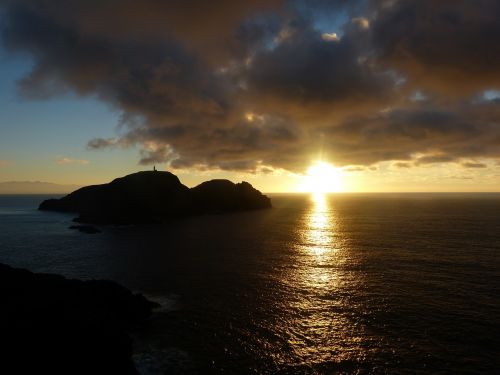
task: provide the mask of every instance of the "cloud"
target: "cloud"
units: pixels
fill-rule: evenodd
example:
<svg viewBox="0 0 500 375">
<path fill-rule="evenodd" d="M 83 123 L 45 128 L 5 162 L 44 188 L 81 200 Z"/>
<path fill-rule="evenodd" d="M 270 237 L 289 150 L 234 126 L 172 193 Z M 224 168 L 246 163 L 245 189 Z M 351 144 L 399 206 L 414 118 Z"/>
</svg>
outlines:
<svg viewBox="0 0 500 375">
<path fill-rule="evenodd" d="M 126 148 L 131 146 L 125 139 L 121 138 L 112 137 L 110 138 L 95 138 L 88 141 L 87 145 L 87 149 L 92 150 L 99 150 L 109 148 Z"/>
<path fill-rule="evenodd" d="M 433 154 L 421 156 L 416 159 L 416 164 L 419 165 L 425 164 L 446 163 L 454 161 L 456 160 L 453 156 L 441 153 L 437 153 L 439 154 Z"/>
<path fill-rule="evenodd" d="M 89 164 L 89 161 L 88 160 L 80 159 L 75 159 L 67 157 L 61 157 L 55 160 L 55 164 L 62 165 L 74 164 L 79 165 L 85 165 Z"/>
<path fill-rule="evenodd" d="M 463 162 L 461 165 L 466 168 L 487 168 L 487 164 L 483 163 L 475 162 Z"/>
<path fill-rule="evenodd" d="M 86 144 L 92 150 L 138 147 L 139 164 L 166 163 L 175 168 L 215 169 L 255 171 L 265 168 L 302 172 L 320 151 L 332 162 L 340 166 L 369 166 L 382 161 L 422 164 L 500 157 L 500 101 L 476 99 L 500 87 L 500 76 L 498 72 L 500 27 L 497 21 L 500 5 L 494 0 L 464 1 L 349 1 L 345 0 L 233 1 L 209 2 L 192 0 L 171 2 L 118 0 L 102 2 L 91 0 L 0 0 L 3 20 L 1 31 L 3 47 L 10 52 L 27 52 L 33 57 L 33 70 L 19 82 L 20 93 L 28 98 L 44 98 L 71 92 L 84 96 L 94 96 L 118 109 L 123 115 L 114 137 L 103 138 L 98 134 Z M 325 25 L 324 19 L 335 16 L 336 26 Z M 415 100 L 418 91 L 425 100 Z"/>
<path fill-rule="evenodd" d="M 175 159 L 175 153 L 173 149 L 167 145 L 152 143 L 154 142 L 150 142 L 143 146 L 145 147 L 141 151 L 141 158 L 138 164 L 144 165 L 148 165 L 158 163 L 162 163 L 169 160 Z"/>
<path fill-rule="evenodd" d="M 394 166 L 398 168 L 411 168 L 412 166 L 412 164 L 407 162 L 397 162 L 393 163 Z"/>
<path fill-rule="evenodd" d="M 371 115 L 355 116 L 339 125 L 323 128 L 325 144 L 329 144 L 336 161 L 342 164 L 362 164 L 366 165 L 387 160 L 409 161 L 413 160 L 418 164 L 441 163 L 457 161 L 463 158 L 476 158 L 481 157 L 500 158 L 500 150 L 497 145 L 500 140 L 500 127 L 496 122 L 499 117 L 500 106 L 495 104 L 484 104 L 455 107 L 432 108 L 413 106 L 402 109 L 394 109 Z"/>
<path fill-rule="evenodd" d="M 327 107 L 335 107 L 355 105 L 366 106 L 373 103 L 377 105 L 392 94 L 393 77 L 373 69 L 370 65 L 360 62 L 361 47 L 356 39 L 346 35 L 341 40 L 337 37 L 334 43 L 329 43 L 335 39 L 331 34 L 325 39 L 325 34 L 320 34 L 314 29 L 312 24 L 305 22 L 298 22 L 287 26 L 293 28 L 296 36 L 270 50 L 266 49 L 260 50 L 253 56 L 252 63 L 244 73 L 249 90 L 259 96 L 263 96 L 272 101 L 274 108 L 280 103 L 279 108 L 285 111 L 293 112 L 293 106 L 301 106 L 322 107 L 323 115 Z M 253 101 L 258 99 L 252 96 Z"/>
<path fill-rule="evenodd" d="M 475 93 L 488 88 L 500 87 L 500 77 L 497 64 L 500 59 L 500 50 L 497 45 L 500 34 L 500 24 L 497 19 L 500 12 L 500 2 L 493 0 L 480 0 L 476 1 L 460 0 L 452 1 L 406 0 L 394 2 L 393 6 L 378 9 L 377 16 L 370 25 L 374 47 L 379 54 L 380 61 L 391 69 L 396 69 L 406 76 L 413 86 L 424 88 L 449 95 L 458 96 Z"/>
<path fill-rule="evenodd" d="M 350 167 L 343 168 L 342 171 L 349 172 L 361 172 L 366 170 L 366 167 L 362 166 L 348 166 Z"/>
<path fill-rule="evenodd" d="M 368 29 L 370 26 L 370 22 L 367 18 L 361 17 L 356 17 L 352 19 L 352 23 L 358 26 L 359 28 L 364 29 Z"/>
<path fill-rule="evenodd" d="M 338 33 L 323 33 L 321 36 L 323 40 L 330 42 L 336 42 L 340 41 L 340 39 L 337 34 Z"/>
</svg>

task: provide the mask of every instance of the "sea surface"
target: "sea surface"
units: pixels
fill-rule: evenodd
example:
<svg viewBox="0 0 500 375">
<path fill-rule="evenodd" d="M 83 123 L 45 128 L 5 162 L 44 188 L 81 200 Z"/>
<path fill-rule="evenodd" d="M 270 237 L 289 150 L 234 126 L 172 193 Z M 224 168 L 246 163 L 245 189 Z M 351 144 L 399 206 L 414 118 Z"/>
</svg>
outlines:
<svg viewBox="0 0 500 375">
<path fill-rule="evenodd" d="M 271 195 L 274 209 L 234 214 L 195 217 L 152 226 L 99 226 L 103 233 L 91 235 L 68 229 L 74 215 L 37 211 L 37 206 L 47 196 L 0 196 L 0 262 L 38 272 L 50 272 L 81 279 L 102 278 L 112 279 L 161 303 L 162 307 L 153 317 L 150 324 L 133 332 L 136 364 L 142 374 L 204 374 L 208 373 L 251 374 L 416 373 L 500 373 L 500 194 L 333 194 L 329 195 Z"/>
</svg>

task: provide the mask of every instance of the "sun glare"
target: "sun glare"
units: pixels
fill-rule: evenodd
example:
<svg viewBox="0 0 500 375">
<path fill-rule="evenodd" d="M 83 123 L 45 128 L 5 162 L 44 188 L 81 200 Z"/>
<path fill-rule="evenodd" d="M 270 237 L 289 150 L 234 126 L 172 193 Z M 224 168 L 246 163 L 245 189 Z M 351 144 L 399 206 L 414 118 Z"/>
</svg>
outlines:
<svg viewBox="0 0 500 375">
<path fill-rule="evenodd" d="M 319 161 L 314 164 L 310 167 L 308 169 L 299 188 L 299 190 L 303 192 L 318 193 L 338 192 L 343 191 L 342 174 L 340 170 L 332 165 L 331 164 Z"/>
</svg>

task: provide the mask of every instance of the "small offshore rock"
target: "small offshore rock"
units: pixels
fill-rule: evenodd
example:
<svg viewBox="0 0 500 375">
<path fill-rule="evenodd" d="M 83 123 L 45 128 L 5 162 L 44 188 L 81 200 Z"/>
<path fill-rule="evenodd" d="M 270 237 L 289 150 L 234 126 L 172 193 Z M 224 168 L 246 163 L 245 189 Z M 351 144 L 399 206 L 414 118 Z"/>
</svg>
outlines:
<svg viewBox="0 0 500 375">
<path fill-rule="evenodd" d="M 70 228 L 68 229 L 74 229 L 79 231 L 83 233 L 92 234 L 101 233 L 101 230 L 93 226 L 89 225 L 72 225 L 68 227 Z"/>
</svg>

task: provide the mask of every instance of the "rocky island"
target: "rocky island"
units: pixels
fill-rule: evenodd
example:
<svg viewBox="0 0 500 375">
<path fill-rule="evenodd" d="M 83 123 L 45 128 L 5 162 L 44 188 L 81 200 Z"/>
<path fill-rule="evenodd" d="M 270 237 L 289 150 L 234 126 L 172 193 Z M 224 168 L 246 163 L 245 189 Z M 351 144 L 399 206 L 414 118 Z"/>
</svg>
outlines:
<svg viewBox="0 0 500 375">
<path fill-rule="evenodd" d="M 148 300 L 140 294 L 134 294 L 124 287 L 112 281 L 102 280 L 83 281 L 67 279 L 61 276 L 52 274 L 38 274 L 0 264 L 0 297 L 2 304 L 0 315 L 2 373 L 28 374 L 33 373 L 60 374 L 138 374 L 132 359 L 132 343 L 128 333 L 130 329 L 146 321 L 157 304 Z"/>
<path fill-rule="evenodd" d="M 60 199 L 51 199 L 43 201 L 39 206 L 39 210 L 45 210 L 65 212 L 76 212 L 79 216 L 76 221 L 85 223 L 108 224 L 130 224 L 160 222 L 175 218 L 211 213 L 224 213 L 258 209 L 271 208 L 271 200 L 246 182 L 235 184 L 228 180 L 210 180 L 190 189 L 181 183 L 177 176 L 169 172 L 163 171 L 143 171 L 118 178 L 107 184 L 88 186 L 77 190 Z"/>
</svg>

